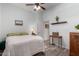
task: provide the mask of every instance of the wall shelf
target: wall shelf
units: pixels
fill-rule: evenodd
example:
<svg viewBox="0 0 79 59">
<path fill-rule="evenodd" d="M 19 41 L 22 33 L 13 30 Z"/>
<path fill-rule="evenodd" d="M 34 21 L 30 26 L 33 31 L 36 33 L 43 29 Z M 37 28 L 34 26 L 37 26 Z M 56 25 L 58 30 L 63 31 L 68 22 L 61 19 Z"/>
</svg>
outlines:
<svg viewBox="0 0 79 59">
<path fill-rule="evenodd" d="M 51 23 L 51 25 L 62 24 L 67 23 L 67 21 L 63 21 L 61 22 Z"/>
</svg>

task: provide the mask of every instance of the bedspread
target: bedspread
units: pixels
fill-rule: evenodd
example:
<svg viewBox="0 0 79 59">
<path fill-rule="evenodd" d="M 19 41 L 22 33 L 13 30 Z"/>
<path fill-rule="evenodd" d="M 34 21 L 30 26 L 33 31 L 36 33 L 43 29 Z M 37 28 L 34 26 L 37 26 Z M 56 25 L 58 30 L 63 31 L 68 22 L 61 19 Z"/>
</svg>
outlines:
<svg viewBox="0 0 79 59">
<path fill-rule="evenodd" d="M 44 42 L 43 38 L 39 36 L 29 35 L 25 35 L 23 36 L 11 36 L 6 38 L 6 47 L 3 53 L 3 56 L 32 56 L 32 55 L 37 53 L 41 51 L 44 52 L 45 48 L 44 50 Z"/>
</svg>

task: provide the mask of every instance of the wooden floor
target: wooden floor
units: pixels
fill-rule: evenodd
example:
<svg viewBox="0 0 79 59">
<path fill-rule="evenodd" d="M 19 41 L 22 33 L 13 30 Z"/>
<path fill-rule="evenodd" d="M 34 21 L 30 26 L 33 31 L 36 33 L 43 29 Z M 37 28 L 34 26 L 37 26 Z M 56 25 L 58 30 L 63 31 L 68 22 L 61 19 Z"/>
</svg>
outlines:
<svg viewBox="0 0 79 59">
<path fill-rule="evenodd" d="M 56 46 L 50 46 L 46 48 L 45 47 L 45 52 L 46 56 L 68 56 L 69 54 L 68 50 L 64 49 L 65 48 L 60 48 Z"/>
<path fill-rule="evenodd" d="M 35 54 L 35 56 L 69 56 L 69 51 L 67 49 L 58 47 L 54 45 L 50 45 L 48 41 L 45 41 L 45 52 L 44 53 L 42 52 Z"/>
</svg>

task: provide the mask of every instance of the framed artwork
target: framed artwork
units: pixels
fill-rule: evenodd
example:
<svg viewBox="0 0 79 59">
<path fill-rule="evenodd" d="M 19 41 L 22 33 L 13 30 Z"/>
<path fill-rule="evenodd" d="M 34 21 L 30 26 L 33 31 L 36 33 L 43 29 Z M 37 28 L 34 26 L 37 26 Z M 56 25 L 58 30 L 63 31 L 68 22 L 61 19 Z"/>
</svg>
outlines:
<svg viewBox="0 0 79 59">
<path fill-rule="evenodd" d="M 23 24 L 23 20 L 15 20 L 15 25 L 19 25 L 22 26 Z"/>
<path fill-rule="evenodd" d="M 45 28 L 49 28 L 49 24 L 45 24 Z"/>
</svg>

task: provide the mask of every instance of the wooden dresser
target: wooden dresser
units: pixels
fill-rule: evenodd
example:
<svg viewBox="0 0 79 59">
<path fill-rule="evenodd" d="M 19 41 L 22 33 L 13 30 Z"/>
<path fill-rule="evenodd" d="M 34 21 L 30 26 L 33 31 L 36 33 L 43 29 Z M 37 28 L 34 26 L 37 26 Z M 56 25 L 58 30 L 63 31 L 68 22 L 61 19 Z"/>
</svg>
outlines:
<svg viewBox="0 0 79 59">
<path fill-rule="evenodd" d="M 79 32 L 70 32 L 70 56 L 79 56 Z"/>
</svg>

